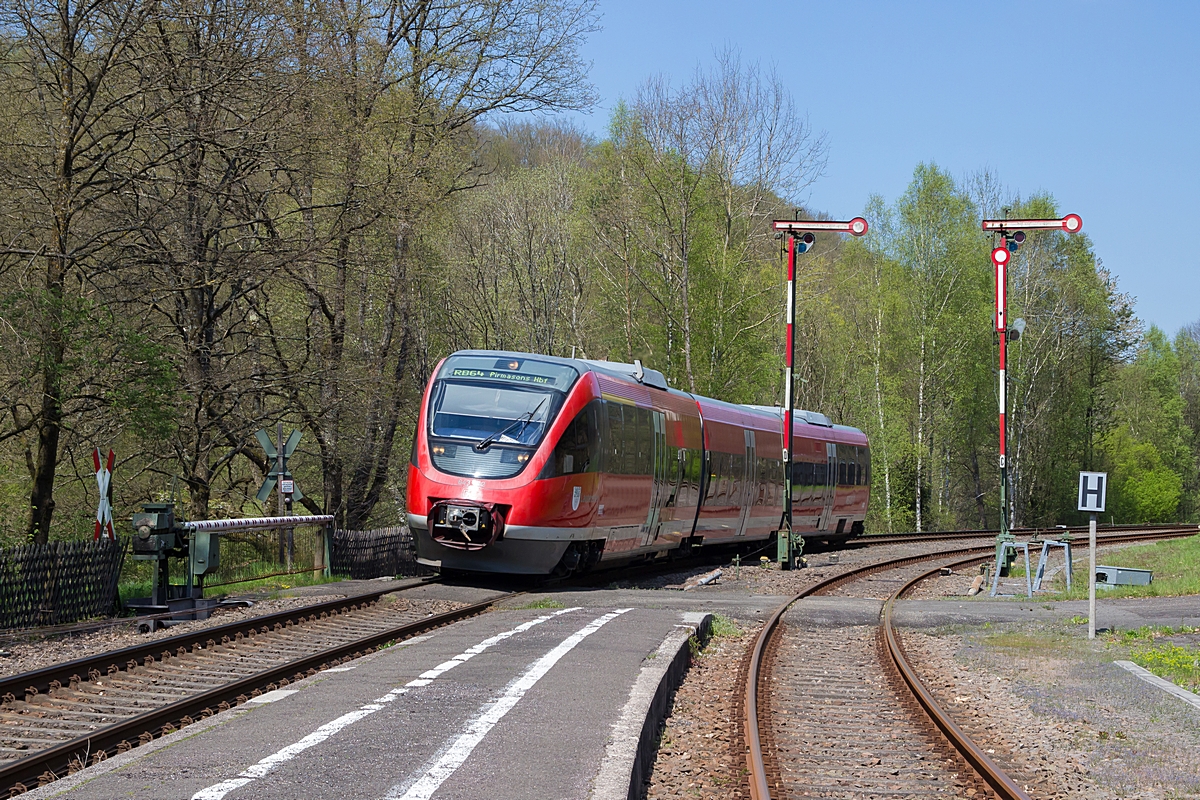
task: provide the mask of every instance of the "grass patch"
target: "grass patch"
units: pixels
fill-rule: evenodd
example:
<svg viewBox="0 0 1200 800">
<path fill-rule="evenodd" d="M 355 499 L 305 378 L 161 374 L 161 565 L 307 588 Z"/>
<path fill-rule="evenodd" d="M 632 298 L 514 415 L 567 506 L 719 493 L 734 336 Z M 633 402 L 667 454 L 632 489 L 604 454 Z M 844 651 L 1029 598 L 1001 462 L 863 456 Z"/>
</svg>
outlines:
<svg viewBox="0 0 1200 800">
<path fill-rule="evenodd" d="M 248 580 L 210 588 L 206 587 L 204 591 L 204 597 L 218 597 L 249 592 L 264 592 L 274 593 L 297 587 L 338 583 L 345 579 L 343 576 L 333 576 L 326 578 L 320 571 L 314 576 L 312 570 L 293 574 L 255 578 L 247 575 Z"/>
<path fill-rule="evenodd" d="M 1200 535 L 1184 538 L 1128 547 L 1117 551 L 1100 554 L 1098 564 L 1150 570 L 1154 573 L 1152 581 L 1148 586 L 1124 586 L 1097 590 L 1098 598 L 1173 596 L 1200 594 Z M 1054 576 L 1053 587 L 1059 591 L 1048 599 L 1086 599 L 1088 595 L 1088 562 L 1086 552 L 1078 549 L 1073 555 L 1072 591 L 1065 591 L 1065 577 L 1061 572 Z M 1052 560 L 1052 564 L 1062 564 L 1060 557 Z M 1022 562 L 1019 574 L 1024 575 Z"/>
<path fill-rule="evenodd" d="M 321 573 L 314 575 L 311 570 L 288 575 L 269 575 L 280 568 L 276 565 L 263 565 L 258 572 L 264 577 L 256 577 L 253 568 L 243 571 L 241 575 L 231 576 L 235 578 L 246 578 L 247 580 L 214 587 L 206 587 L 203 592 L 204 597 L 223 597 L 231 594 L 254 593 L 274 593 L 301 586 L 309 586 L 340 582 L 345 579 L 341 576 L 334 576 L 327 578 Z M 151 579 L 147 577 L 135 577 L 119 583 L 119 594 L 121 602 L 127 602 L 132 599 L 149 597 L 151 590 Z M 172 583 L 182 585 L 184 581 L 183 577 L 172 575 L 171 579 Z M 220 581 L 230 580 L 230 577 L 221 576 Z"/>
<path fill-rule="evenodd" d="M 1117 636 L 1126 643 L 1138 644 L 1147 642 L 1152 643 L 1157 639 L 1170 636 L 1199 633 L 1200 629 L 1188 626 L 1184 626 L 1176 628 L 1168 626 L 1143 626 L 1136 629 L 1120 632 Z"/>
<path fill-rule="evenodd" d="M 1154 643 L 1132 648 L 1130 652 L 1130 660 L 1158 676 L 1174 683 L 1193 692 L 1200 692 L 1200 648 L 1167 643 L 1155 644 Z"/>
<path fill-rule="evenodd" d="M 711 625 L 711 638 L 738 636 L 741 632 L 739 627 L 735 621 L 721 614 L 714 614 Z"/>
<path fill-rule="evenodd" d="M 567 607 L 563 603 L 551 597 L 544 597 L 532 601 L 523 605 L 512 607 L 514 610 L 529 609 L 561 609 Z"/>
<path fill-rule="evenodd" d="M 1200 646 L 1159 641 L 1164 638 L 1182 635 L 1192 635 L 1200 633 L 1200 629 L 1188 626 L 1177 627 L 1163 626 L 1143 626 L 1137 629 L 1111 634 L 1106 641 L 1128 647 L 1128 659 L 1158 676 L 1194 692 L 1200 692 Z"/>
<path fill-rule="evenodd" d="M 1096 642 L 1102 646 L 1105 660 L 1128 659 L 1158 676 L 1200 694 L 1200 645 L 1168 640 L 1173 637 L 1188 637 L 1194 640 L 1200 629 L 1195 627 L 1144 626 L 1133 630 L 1116 631 L 1098 636 Z M 1057 658 L 1075 659 L 1094 646 L 1081 636 L 1078 624 L 1087 620 L 1076 618 L 1068 621 L 1063 629 L 1018 630 L 1010 629 L 981 636 L 981 644 L 1007 658 Z"/>
<path fill-rule="evenodd" d="M 1027 655 L 1036 655 L 1044 651 L 1047 647 L 1062 644 L 1069 644 L 1067 635 L 1054 632 L 1046 632 L 1040 631 L 1035 633 L 1011 630 L 986 635 L 983 640 L 988 646 L 1012 656 Z"/>
</svg>

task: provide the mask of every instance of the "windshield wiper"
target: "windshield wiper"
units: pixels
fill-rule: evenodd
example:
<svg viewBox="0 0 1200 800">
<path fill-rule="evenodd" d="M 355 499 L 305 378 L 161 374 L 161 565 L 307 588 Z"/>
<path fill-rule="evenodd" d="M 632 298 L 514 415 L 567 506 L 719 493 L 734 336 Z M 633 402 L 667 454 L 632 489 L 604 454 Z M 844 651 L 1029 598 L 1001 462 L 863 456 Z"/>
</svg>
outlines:
<svg viewBox="0 0 1200 800">
<path fill-rule="evenodd" d="M 487 437 L 474 445 L 476 451 L 483 452 L 500 438 L 506 434 L 518 425 L 522 425 L 522 432 L 528 424 L 544 404 L 547 398 L 543 398 L 536 407 L 511 423 L 502 430 Z"/>
</svg>

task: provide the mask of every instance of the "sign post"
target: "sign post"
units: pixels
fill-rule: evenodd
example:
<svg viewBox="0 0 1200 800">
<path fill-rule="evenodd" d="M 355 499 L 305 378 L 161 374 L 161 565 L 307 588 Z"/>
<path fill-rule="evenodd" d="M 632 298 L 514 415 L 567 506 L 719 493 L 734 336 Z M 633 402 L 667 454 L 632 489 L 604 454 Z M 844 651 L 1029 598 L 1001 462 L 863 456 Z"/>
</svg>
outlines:
<svg viewBox="0 0 1200 800">
<path fill-rule="evenodd" d="M 1096 547 L 1097 514 L 1106 510 L 1107 473 L 1080 472 L 1079 476 L 1078 510 L 1089 512 L 1089 610 L 1088 639 L 1094 639 L 1096 627 Z"/>
<path fill-rule="evenodd" d="M 848 221 L 800 220 L 775 220 L 772 227 L 778 237 L 789 233 L 786 316 L 784 425 L 782 453 L 785 473 L 784 513 L 779 538 L 779 559 L 783 569 L 791 569 L 794 556 L 793 521 L 792 455 L 794 392 L 794 325 L 796 301 L 796 255 L 811 250 L 815 243 L 815 232 L 849 233 L 854 236 L 864 236 L 868 230 L 868 222 L 860 216 Z"/>
<path fill-rule="evenodd" d="M 254 433 L 269 462 L 274 462 L 255 498 L 260 502 L 265 503 L 278 483 L 277 502 L 277 512 L 279 516 L 291 516 L 293 501 L 303 499 L 303 494 L 296 485 L 292 474 L 289 469 L 289 462 L 302 436 L 301 431 L 293 430 L 285 442 L 283 435 L 283 422 L 278 422 L 277 427 L 278 446 L 264 429 Z M 279 560 L 286 563 L 287 570 L 291 571 L 294 554 L 294 537 L 293 528 L 280 529 L 279 552 Z"/>
<path fill-rule="evenodd" d="M 1006 444 L 1007 405 L 1006 400 L 1007 342 L 1018 340 L 1025 327 L 1023 320 L 1018 320 L 1010 327 L 1007 316 L 1007 268 L 1010 257 L 1026 239 L 1025 230 L 1056 230 L 1077 234 L 1082 228 L 1082 218 L 1073 213 L 1059 219 L 1011 219 L 982 221 L 982 231 L 1003 235 L 1003 244 L 992 250 L 991 257 L 995 273 L 996 300 L 995 315 L 995 330 L 999 339 L 998 371 L 1000 502 L 1000 522 L 997 549 L 998 555 L 1004 541 L 1008 539 L 1008 499 Z"/>
</svg>

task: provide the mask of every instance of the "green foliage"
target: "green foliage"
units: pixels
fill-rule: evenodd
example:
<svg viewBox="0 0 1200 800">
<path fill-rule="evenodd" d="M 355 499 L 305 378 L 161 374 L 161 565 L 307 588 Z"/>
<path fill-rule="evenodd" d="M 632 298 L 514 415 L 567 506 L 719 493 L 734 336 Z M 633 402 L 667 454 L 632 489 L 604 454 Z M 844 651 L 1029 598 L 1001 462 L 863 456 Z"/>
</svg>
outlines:
<svg viewBox="0 0 1200 800">
<path fill-rule="evenodd" d="M 714 614 L 711 626 L 711 635 L 713 638 L 724 637 L 731 637 L 739 635 L 741 630 L 737 623 L 732 619 L 721 614 Z"/>
<path fill-rule="evenodd" d="M 1122 427 L 1111 432 L 1105 441 L 1110 468 L 1109 512 L 1113 518 L 1125 523 L 1154 523 L 1174 520 L 1181 500 L 1183 481 L 1179 475 L 1164 465 L 1160 450 L 1149 442 L 1136 442 L 1128 430 Z"/>
<path fill-rule="evenodd" d="M 541 597 L 522 605 L 513 607 L 516 609 L 561 609 L 566 607 L 563 603 L 551 597 Z"/>
<path fill-rule="evenodd" d="M 1194 435 L 1185 418 L 1186 403 L 1181 390 L 1182 359 L 1166 336 L 1156 327 L 1151 326 L 1139 345 L 1135 357 L 1121 372 L 1114 386 L 1117 399 L 1114 412 L 1116 424 L 1103 440 L 1105 456 L 1111 472 L 1112 515 L 1120 521 L 1132 523 L 1169 521 L 1177 518 L 1185 483 L 1194 484 L 1196 457 L 1192 450 Z M 1180 347 L 1189 355 L 1187 340 L 1183 339 Z"/>
<path fill-rule="evenodd" d="M 1164 643 L 1135 647 L 1130 652 L 1130 660 L 1156 675 L 1194 692 L 1200 692 L 1200 647 Z"/>
<path fill-rule="evenodd" d="M 1104 564 L 1153 571 L 1153 580 L 1148 586 L 1122 586 L 1102 590 L 1102 597 L 1177 596 L 1200 594 L 1200 535 L 1150 544 L 1131 546 L 1103 556 L 1100 562 Z M 1086 599 L 1088 592 L 1086 559 L 1075 558 L 1072 592 L 1060 591 L 1054 599 Z M 1059 590 L 1065 588 L 1065 580 L 1060 574 L 1055 580 Z"/>
<path fill-rule="evenodd" d="M 421 17 L 438 35 L 389 39 L 362 8 L 336 23 L 321 8 L 248 6 L 244 20 L 165 19 L 162 42 L 130 31 L 130 69 L 106 74 L 100 99 L 129 95 L 137 101 L 74 105 L 116 115 L 89 122 L 106 180 L 75 186 L 69 278 L 45 289 L 54 250 L 50 196 L 58 183 L 45 139 L 60 113 L 31 87 L 64 72 L 33 63 L 34 53 L 16 46 L 7 65 L 7 141 L 0 149 L 0 216 L 11 252 L 0 261 L 0 544 L 23 537 L 44 383 L 62 387 L 54 536 L 88 536 L 96 499 L 89 450 L 112 445 L 120 457 L 115 487 L 118 521 L 145 499 L 176 493 L 190 514 L 262 514 L 252 498 L 263 473 L 252 431 L 282 418 L 306 432 L 295 468 L 314 509 L 329 509 L 352 526 L 402 520 L 406 461 L 423 386 L 439 358 L 458 348 L 488 347 L 646 363 L 681 389 L 739 403 L 782 404 L 785 265 L 770 219 L 821 214 L 794 201 L 823 168 L 825 144 L 770 76 L 726 53 L 678 87 L 657 78 L 617 105 L 600 142 L 564 124 L 482 122 L 489 111 L 577 108 L 590 98 L 576 48 L 594 26 L 594 7 L 564 1 L 515 20 L 500 39 L 453 15 Z M 869 200 L 870 235 L 861 240 L 822 234 L 797 265 L 796 403 L 865 430 L 872 443 L 870 530 L 995 527 L 1000 517 L 994 283 L 980 216 L 1053 217 L 1062 213 L 1051 194 L 1006 196 L 987 172 L 959 180 L 933 162 L 918 164 L 900 198 Z M 1116 521 L 1148 521 L 1200 515 L 1200 325 L 1169 339 L 1154 327 L 1144 333 L 1085 236 L 1036 231 L 1009 264 L 1009 315 L 1029 325 L 1008 351 L 1010 521 L 1018 526 L 1075 522 L 1074 481 L 1078 469 L 1107 469 Z M 471 41 L 472 54 L 421 53 L 441 79 L 405 73 L 406 48 L 442 41 Z M 544 51 L 547 73 L 507 69 L 514 40 Z M 203 29 L 194 75 L 176 51 Z M 109 146 L 105 137 L 135 130 L 138 147 Z M 61 353 L 46 345 L 48 329 L 67 336 Z M 212 92 L 194 91 L 199 72 L 212 75 Z M 134 75 L 172 78 L 141 89 Z M 209 104 L 190 118 L 191 98 Z M 174 13 L 151 3 L 146 15 Z"/>
</svg>

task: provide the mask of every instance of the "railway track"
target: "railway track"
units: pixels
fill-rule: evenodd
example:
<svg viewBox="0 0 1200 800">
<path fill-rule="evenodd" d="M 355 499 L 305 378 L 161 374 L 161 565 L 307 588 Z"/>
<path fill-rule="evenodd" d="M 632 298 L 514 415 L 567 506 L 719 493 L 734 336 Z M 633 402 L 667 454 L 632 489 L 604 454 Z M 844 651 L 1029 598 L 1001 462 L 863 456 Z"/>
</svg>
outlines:
<svg viewBox="0 0 1200 800">
<path fill-rule="evenodd" d="M 874 534 L 861 536 L 846 542 L 847 547 L 861 547 L 922 542 L 959 541 L 966 539 L 983 538 L 994 539 L 999 530 L 982 530 L 978 531 L 942 531 L 900 534 Z M 1173 534 L 1180 531 L 1186 531 L 1192 534 L 1200 532 L 1200 526 L 1172 524 L 1168 525 L 1125 525 L 1099 526 L 1098 540 L 1113 536 L 1144 535 L 1150 539 L 1161 533 Z M 1017 539 L 1032 539 L 1046 535 L 1059 536 L 1066 534 L 1076 537 L 1085 537 L 1089 534 L 1087 525 L 1049 528 L 1017 528 L 1010 531 Z"/>
<path fill-rule="evenodd" d="M 0 680 L 0 791 L 13 795 L 49 782 L 283 686 L 383 647 L 483 612 L 510 593 L 436 615 L 384 601 L 383 591 L 281 612 L 83 658 Z"/>
<path fill-rule="evenodd" d="M 1028 795 L 961 729 L 924 686 L 904 653 L 903 643 L 891 620 L 895 601 L 944 568 L 958 569 L 992 558 L 993 544 L 987 544 L 889 560 L 854 568 L 810 586 L 777 608 L 764 626 L 751 651 L 746 678 L 743 725 L 751 796 L 755 800 L 789 797 L 997 797 L 1006 800 L 1028 800 Z M 782 624 L 785 613 L 797 599 L 832 594 L 885 601 L 877 623 L 822 630 Z M 1111 544 L 1195 535 L 1193 525 L 1140 529 L 1107 533 L 1098 543 Z"/>
</svg>

